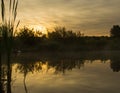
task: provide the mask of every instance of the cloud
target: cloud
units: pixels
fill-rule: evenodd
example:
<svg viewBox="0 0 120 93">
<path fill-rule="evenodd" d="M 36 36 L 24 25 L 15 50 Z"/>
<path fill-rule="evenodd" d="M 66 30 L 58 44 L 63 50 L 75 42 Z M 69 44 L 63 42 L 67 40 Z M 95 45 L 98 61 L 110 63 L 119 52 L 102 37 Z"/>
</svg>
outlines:
<svg viewBox="0 0 120 93">
<path fill-rule="evenodd" d="M 20 16 L 19 16 L 21 20 L 26 19 L 31 20 L 28 22 L 32 22 L 29 24 L 35 24 L 37 19 L 37 23 L 42 23 L 46 24 L 46 26 L 51 24 L 51 26 L 54 24 L 59 25 L 63 24 L 69 28 L 75 30 L 84 29 L 90 33 L 91 34 L 97 34 L 98 30 L 98 29 L 104 32 L 102 33 L 104 34 L 106 30 L 110 29 L 110 26 L 114 24 L 120 24 L 120 17 L 119 19 L 120 14 L 119 7 L 120 9 L 119 3 L 120 5 L 120 0 L 25 0 L 23 1 L 18 1 L 20 2 L 19 13 L 20 11 Z M 88 31 L 92 31 L 93 29 L 94 31 L 94 32 L 91 32 L 91 33 Z M 76 26 L 76 29 L 75 28 Z"/>
</svg>

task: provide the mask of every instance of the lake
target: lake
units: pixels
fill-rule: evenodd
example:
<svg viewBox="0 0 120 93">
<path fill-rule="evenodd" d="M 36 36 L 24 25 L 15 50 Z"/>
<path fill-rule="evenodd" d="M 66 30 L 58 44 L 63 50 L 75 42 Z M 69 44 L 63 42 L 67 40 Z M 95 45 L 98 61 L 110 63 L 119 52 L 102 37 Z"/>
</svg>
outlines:
<svg viewBox="0 0 120 93">
<path fill-rule="evenodd" d="M 16 57 L 13 62 L 12 65 L 12 78 L 11 87 L 12 93 L 120 93 L 120 85 L 119 87 L 120 81 L 120 58 L 118 54 L 119 53 L 117 53 L 113 55 L 113 53 L 85 53 L 81 53 L 76 55 L 71 53 L 70 55 L 65 54 L 61 55 L 57 54 L 53 55 L 49 54 L 45 55 L 40 55 L 36 56 L 37 54 L 34 56 L 30 54 L 20 54 L 22 55 Z"/>
</svg>

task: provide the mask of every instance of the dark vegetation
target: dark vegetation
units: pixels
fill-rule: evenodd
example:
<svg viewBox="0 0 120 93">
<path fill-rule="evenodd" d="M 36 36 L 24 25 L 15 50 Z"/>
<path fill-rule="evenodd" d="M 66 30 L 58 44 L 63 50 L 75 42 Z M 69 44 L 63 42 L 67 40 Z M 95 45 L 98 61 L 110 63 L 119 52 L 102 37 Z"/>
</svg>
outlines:
<svg viewBox="0 0 120 93">
<path fill-rule="evenodd" d="M 94 37 L 96 36 L 91 37 L 85 36 L 79 32 L 77 33 L 76 33 L 71 30 L 67 30 L 63 27 L 56 27 L 53 32 L 48 32 L 48 34 L 47 35 L 43 35 L 43 34 L 39 32 L 37 33 L 32 30 L 34 29 L 29 29 L 26 27 L 22 28 L 19 33 L 15 36 L 16 32 L 18 26 L 20 21 L 19 20 L 16 24 L 17 8 L 18 4 L 18 0 L 9 0 L 9 8 L 10 9 L 6 10 L 6 6 L 7 6 L 4 1 L 5 0 L 1 0 L 1 16 L 2 22 L 0 26 L 0 93 L 13 93 L 11 92 L 12 74 L 12 52 L 18 53 L 18 49 L 19 50 L 23 52 L 29 51 L 27 52 L 35 52 L 39 51 L 39 53 L 45 52 L 46 53 L 50 51 L 51 52 L 57 52 L 61 51 L 65 53 L 66 52 L 72 51 L 72 52 L 76 53 L 76 51 L 87 51 L 100 50 L 98 51 L 105 50 L 120 50 L 120 42 L 119 44 L 120 36 L 120 27 L 117 25 L 113 26 L 113 27 L 110 32 L 111 36 L 112 37 Z M 77 66 L 75 65 L 77 65 L 79 69 L 81 65 L 84 65 L 84 62 L 82 60 L 78 62 L 70 62 L 70 64 L 67 64 L 63 62 L 60 62 L 59 64 L 56 62 L 50 62 L 49 64 L 53 66 L 53 67 L 57 67 L 56 69 L 59 71 L 65 72 L 65 69 L 68 69 L 73 70 L 71 69 Z M 18 65 L 18 69 L 21 69 L 21 73 L 23 70 L 24 76 L 24 84 L 26 92 L 27 93 L 27 91 L 25 83 L 25 79 L 28 72 L 28 71 L 33 69 L 31 68 L 37 65 L 31 64 L 29 70 L 28 66 L 25 62 L 19 66 Z M 120 61 L 112 59 L 111 64 L 111 68 L 113 68 L 117 73 L 120 69 L 119 68 L 120 64 L 118 62 Z M 5 17 L 7 17 L 6 14 L 8 14 L 8 18 Z M 21 60 L 23 58 L 22 56 Z M 8 13 L 5 12 L 7 11 Z M 32 56 L 33 58 L 33 53 Z"/>
<path fill-rule="evenodd" d="M 111 37 L 116 37 L 120 38 L 120 26 L 118 25 L 114 25 L 112 29 L 111 27 L 110 35 L 111 33 Z"/>
<path fill-rule="evenodd" d="M 43 34 L 35 33 L 36 32 L 32 30 L 34 29 L 30 29 L 26 27 L 22 28 L 15 38 L 14 45 L 15 43 L 15 47 L 13 47 L 17 50 L 22 50 L 23 52 L 28 51 L 47 51 L 61 51 L 65 52 L 70 51 L 94 51 L 99 50 L 97 51 L 106 50 L 120 50 L 120 41 L 119 43 L 120 37 L 120 27 L 118 25 L 114 25 L 110 32 L 110 37 L 106 36 L 96 37 L 98 36 L 85 36 L 81 33 L 80 32 L 76 33 L 71 30 L 68 30 L 64 27 L 58 27 L 54 28 L 54 31 L 48 32 L 48 34 L 47 35 Z"/>
<path fill-rule="evenodd" d="M 63 53 L 65 54 L 59 53 L 53 53 L 52 55 L 47 53 L 43 54 L 39 53 L 33 55 L 33 53 L 23 53 L 23 55 L 21 55 L 16 58 L 14 58 L 13 64 L 20 63 L 18 64 L 17 68 L 20 72 L 26 75 L 26 74 L 30 72 L 34 73 L 36 71 L 41 71 L 42 67 L 43 64 L 47 65 L 47 68 L 48 66 L 46 73 L 51 67 L 54 68 L 55 68 L 55 70 L 54 74 L 61 73 L 65 74 L 64 73 L 68 70 L 71 70 L 75 68 L 79 69 L 85 66 L 86 64 L 84 63 L 88 62 L 93 63 L 97 61 L 95 60 L 99 60 L 103 63 L 108 62 L 108 60 L 110 60 L 110 64 L 109 64 L 110 66 L 109 67 L 113 70 L 111 71 L 118 72 L 120 71 L 120 56 L 119 54 L 120 52 L 114 52 L 116 51 L 108 52 L 97 52 L 93 51 L 95 52 L 84 52 L 76 53 L 74 57 L 73 55 L 75 54 L 71 54 L 69 53 L 67 54 Z M 90 61 L 85 61 L 88 60 Z M 19 62 L 18 61 L 19 58 Z"/>
<path fill-rule="evenodd" d="M 12 79 L 11 74 L 12 76 L 12 71 L 11 56 L 13 48 L 14 34 L 14 33 L 16 30 L 19 24 L 19 22 L 16 23 L 17 9 L 18 4 L 18 0 L 8 0 L 10 1 L 1 0 L 1 17 L 2 21 L 0 25 L 0 93 L 11 93 L 11 83 Z M 5 59 L 4 63 L 6 63 L 6 69 L 4 69 L 3 64 L 3 56 Z M 6 4 L 6 2 L 10 2 L 8 3 L 9 5 Z M 8 5 L 9 9 L 7 7 Z"/>
</svg>

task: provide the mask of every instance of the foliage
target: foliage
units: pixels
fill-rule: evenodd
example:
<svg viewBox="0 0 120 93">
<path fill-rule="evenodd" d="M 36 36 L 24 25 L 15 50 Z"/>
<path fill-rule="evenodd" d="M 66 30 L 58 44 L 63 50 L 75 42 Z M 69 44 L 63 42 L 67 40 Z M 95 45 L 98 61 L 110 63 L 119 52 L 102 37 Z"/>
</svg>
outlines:
<svg viewBox="0 0 120 93">
<path fill-rule="evenodd" d="M 42 37 L 38 37 L 34 34 L 37 34 L 32 30 L 34 29 L 25 28 L 20 30 L 20 32 L 18 34 L 18 39 L 22 42 L 24 43 L 21 45 L 24 49 L 23 45 L 28 45 L 27 48 L 28 50 L 29 45 L 32 45 L 33 47 L 34 48 L 41 51 L 88 51 L 93 50 L 91 51 L 98 50 L 120 50 L 120 47 L 119 38 L 115 38 L 107 37 L 108 36 L 104 37 L 105 36 L 100 37 L 90 36 L 92 37 L 88 36 L 84 36 L 79 32 L 80 33 L 76 33 L 70 30 L 66 30 L 66 28 L 64 27 L 56 27 L 53 32 L 48 32 L 48 36 L 47 37 L 43 35 Z"/>
<path fill-rule="evenodd" d="M 77 33 L 73 32 L 72 30 L 68 30 L 64 27 L 55 27 L 53 31 L 47 33 L 49 34 L 45 35 L 42 35 L 42 33 L 38 33 L 38 36 L 34 30 L 35 29 L 30 29 L 26 27 L 24 27 L 24 28 L 20 30 L 20 31 L 17 35 L 18 41 L 19 39 L 21 43 L 22 42 L 21 46 L 24 48 L 23 44 L 24 45 L 27 45 L 27 48 L 32 45 L 35 49 L 44 51 L 44 50 L 47 51 L 88 51 L 93 50 L 91 51 L 96 50 L 120 50 L 120 45 L 119 41 L 120 39 L 118 38 L 113 38 L 105 36 L 97 37 L 99 36 L 85 36 L 79 32 Z M 113 30 L 111 28 L 111 34 Z M 111 36 L 116 37 L 118 36 L 113 36 L 113 35 Z M 119 26 L 116 27 L 119 28 Z M 114 26 L 113 28 L 115 28 Z M 18 43 L 17 45 L 19 45 Z"/>
<path fill-rule="evenodd" d="M 11 75 L 12 71 L 10 70 L 12 70 L 11 65 L 11 54 L 13 46 L 13 38 L 16 30 L 20 22 L 19 20 L 17 23 L 17 25 L 15 25 L 15 24 L 17 13 L 18 0 L 9 0 L 9 7 L 8 5 L 9 9 L 7 10 L 6 11 L 7 7 L 7 1 L 3 0 L 1 0 L 1 14 L 2 22 L 0 26 L 0 75 L 1 73 L 2 69 L 1 71 L 2 61 L 1 57 L 3 54 L 3 52 L 6 54 L 7 64 L 7 93 L 11 93 Z M 4 50 L 6 51 L 3 51 L 3 47 L 4 47 Z M 1 78 L 1 74 L 0 77 Z M 6 13 L 7 12 L 9 13 Z M 1 83 L 1 80 L 0 81 Z"/>
<path fill-rule="evenodd" d="M 56 27 L 55 26 L 54 31 L 50 32 L 48 32 L 48 38 L 51 39 L 59 39 L 63 38 L 64 39 L 69 38 L 73 38 L 77 37 L 77 34 L 71 30 L 66 30 L 66 28 L 64 27 Z M 80 37 L 80 34 L 79 35 Z"/>
<path fill-rule="evenodd" d="M 23 41 L 23 44 L 26 44 L 31 45 L 35 43 L 34 41 L 35 39 L 35 34 L 33 30 L 34 29 L 30 29 L 26 27 L 23 28 L 19 30 L 21 31 L 18 33 L 17 34 L 18 39 L 19 38 L 22 43 Z"/>
<path fill-rule="evenodd" d="M 26 27 L 23 28 L 19 30 L 21 31 L 16 35 L 19 37 L 23 38 L 34 37 L 34 34 L 33 29 L 30 29 Z"/>
<path fill-rule="evenodd" d="M 120 26 L 119 25 L 115 25 L 111 28 L 110 35 L 111 33 L 111 37 L 120 37 Z"/>
<path fill-rule="evenodd" d="M 20 22 L 19 20 L 17 23 L 17 25 L 15 25 L 16 23 L 15 24 L 17 13 L 18 0 L 9 0 L 9 10 L 5 9 L 7 8 L 7 4 L 5 3 L 8 3 L 3 0 L 1 0 L 1 9 L 2 23 L 0 27 L 0 32 L 1 40 L 1 44 L 4 48 L 5 47 L 6 52 L 9 57 L 12 50 L 13 36 L 14 38 L 15 33 Z M 7 13 L 6 13 L 8 10 L 8 19 L 7 17 Z"/>
</svg>

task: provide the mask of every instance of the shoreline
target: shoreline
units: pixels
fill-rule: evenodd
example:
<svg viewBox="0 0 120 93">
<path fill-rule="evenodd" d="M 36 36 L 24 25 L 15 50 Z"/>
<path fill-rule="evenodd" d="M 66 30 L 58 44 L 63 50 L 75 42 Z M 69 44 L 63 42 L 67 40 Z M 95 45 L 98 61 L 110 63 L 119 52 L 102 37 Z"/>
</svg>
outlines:
<svg viewBox="0 0 120 93">
<path fill-rule="evenodd" d="M 54 60 L 59 60 L 57 59 L 62 60 L 60 59 L 65 60 L 70 60 L 68 59 L 73 60 L 78 60 L 76 59 L 80 60 L 78 59 L 85 60 L 107 60 L 115 58 L 116 59 L 120 59 L 120 51 L 85 51 L 87 52 L 83 51 L 85 52 L 81 51 L 83 52 L 46 52 L 48 53 L 44 52 L 45 53 L 41 52 L 43 53 L 39 52 L 25 52 L 20 54 L 16 56 L 14 54 L 12 55 L 12 59 L 17 61 L 18 60 L 29 62 L 41 61 Z"/>
</svg>

